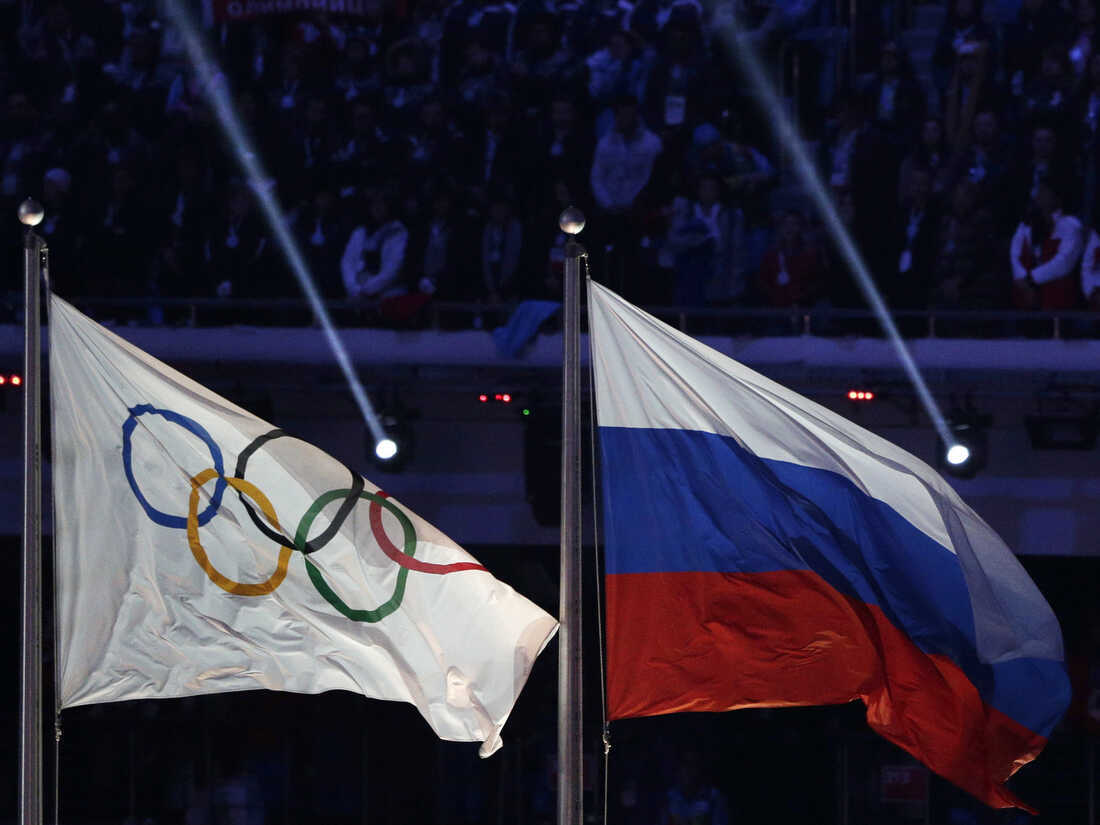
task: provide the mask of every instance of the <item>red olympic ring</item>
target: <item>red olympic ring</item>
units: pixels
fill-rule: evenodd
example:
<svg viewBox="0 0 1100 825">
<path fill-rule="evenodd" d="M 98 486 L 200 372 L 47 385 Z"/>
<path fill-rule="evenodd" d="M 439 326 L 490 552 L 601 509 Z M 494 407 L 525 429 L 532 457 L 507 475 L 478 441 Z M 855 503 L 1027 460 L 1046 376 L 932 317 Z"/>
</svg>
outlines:
<svg viewBox="0 0 1100 825">
<path fill-rule="evenodd" d="M 382 521 L 382 505 L 373 498 L 369 505 L 369 516 L 370 526 L 375 539 L 386 556 L 402 567 L 413 571 L 434 574 L 441 574 L 469 570 L 488 571 L 485 567 L 475 562 L 459 562 L 448 564 L 441 564 L 426 562 L 409 555 L 393 544 L 385 532 Z M 375 494 L 382 498 L 388 498 L 389 494 L 379 489 Z"/>
</svg>

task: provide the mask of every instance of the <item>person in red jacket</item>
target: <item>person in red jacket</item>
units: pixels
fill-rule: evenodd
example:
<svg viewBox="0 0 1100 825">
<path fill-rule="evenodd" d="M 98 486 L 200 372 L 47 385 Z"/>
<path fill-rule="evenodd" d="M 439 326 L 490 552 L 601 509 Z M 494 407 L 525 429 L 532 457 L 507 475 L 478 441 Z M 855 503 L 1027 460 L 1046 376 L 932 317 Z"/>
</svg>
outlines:
<svg viewBox="0 0 1100 825">
<path fill-rule="evenodd" d="M 1013 271 L 1013 303 L 1017 309 L 1062 310 L 1077 308 L 1080 303 L 1080 286 L 1076 271 L 1083 244 L 1083 229 L 1079 219 L 1061 212 L 1061 196 L 1050 179 L 1042 179 L 1036 186 L 1028 212 L 1017 228 L 1011 243 L 1011 260 Z"/>
<path fill-rule="evenodd" d="M 775 307 L 811 307 L 824 296 L 826 285 L 826 270 L 825 257 L 819 245 L 806 236 L 803 214 L 792 209 L 783 216 L 775 245 L 766 252 L 758 276 L 757 287 L 765 305 Z"/>
</svg>

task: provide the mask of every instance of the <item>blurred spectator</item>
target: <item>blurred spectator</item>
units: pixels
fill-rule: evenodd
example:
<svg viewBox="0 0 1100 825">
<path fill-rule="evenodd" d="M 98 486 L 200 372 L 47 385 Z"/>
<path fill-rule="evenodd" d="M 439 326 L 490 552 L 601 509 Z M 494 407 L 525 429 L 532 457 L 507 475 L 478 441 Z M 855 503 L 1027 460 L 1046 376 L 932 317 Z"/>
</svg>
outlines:
<svg viewBox="0 0 1100 825">
<path fill-rule="evenodd" d="M 937 86 L 942 92 L 958 72 L 960 58 L 979 49 L 986 51 L 993 41 L 993 32 L 984 19 L 981 0 L 948 0 L 946 16 L 938 36 L 933 56 L 934 74 Z"/>
<path fill-rule="evenodd" d="M 686 25 L 696 29 L 701 27 L 703 16 L 703 5 L 697 0 L 640 0 L 635 6 L 630 16 L 630 27 L 648 41 L 655 42 L 669 25 Z"/>
<path fill-rule="evenodd" d="M 428 215 L 422 226 L 415 227 L 415 233 L 410 233 L 414 241 L 410 244 L 411 266 L 420 291 L 438 296 L 444 300 L 466 300 L 474 297 L 474 289 L 462 280 L 463 258 L 467 253 L 464 247 L 464 239 L 453 192 L 445 185 L 438 185 L 432 195 Z"/>
<path fill-rule="evenodd" d="M 1083 222 L 1091 224 L 1095 215 L 1100 214 L 1100 54 L 1094 54 L 1089 61 L 1088 75 L 1084 80 L 1077 104 L 1076 113 L 1076 127 L 1078 139 L 1078 150 L 1082 164 L 1082 197 L 1081 214 Z"/>
<path fill-rule="evenodd" d="M 613 128 L 598 141 L 589 178 L 593 196 L 601 212 L 600 221 L 605 238 L 605 250 L 612 257 L 604 263 L 612 287 L 637 299 L 649 290 L 639 263 L 639 228 L 644 194 L 650 183 L 655 163 L 662 150 L 662 141 L 641 121 L 637 101 L 629 96 L 624 96 L 615 103 L 615 120 Z M 630 288 L 624 288 L 628 276 L 631 284 Z"/>
<path fill-rule="evenodd" d="M 566 0 L 559 6 L 573 11 L 566 13 L 566 39 L 574 53 L 586 55 L 594 52 L 608 43 L 610 37 L 616 32 L 628 32 L 637 45 L 644 46 L 644 41 L 634 32 L 630 31 L 629 25 L 635 9 L 634 4 L 625 0 Z"/>
<path fill-rule="evenodd" d="M 800 211 L 792 210 L 784 214 L 780 220 L 776 243 L 766 252 L 757 279 L 757 289 L 765 305 L 773 307 L 812 307 L 827 297 L 826 260 L 822 249 L 806 232 L 804 217 Z"/>
<path fill-rule="evenodd" d="M 296 210 L 291 218 L 293 233 L 321 295 L 326 298 L 335 299 L 344 297 L 345 292 L 341 278 L 340 259 L 350 230 L 340 206 L 335 184 L 326 179 L 320 179 L 317 183 L 311 197 Z"/>
<path fill-rule="evenodd" d="M 160 230 L 153 233 L 160 243 L 154 270 L 157 280 L 157 295 L 168 297 L 210 296 L 209 286 L 196 277 L 204 262 L 202 253 L 205 235 L 213 208 L 211 179 L 209 169 L 205 169 L 199 149 L 193 144 L 183 143 L 183 147 L 175 157 L 171 169 L 166 173 L 160 201 L 154 204 L 156 224 Z"/>
<path fill-rule="evenodd" d="M 965 178 L 978 185 L 977 197 L 980 203 L 990 207 L 997 226 L 1007 235 L 1013 226 L 1008 221 L 1016 217 L 1012 212 L 1010 177 L 1012 166 L 1009 150 L 1002 137 L 996 115 L 991 109 L 983 109 L 975 115 L 971 139 L 966 147 L 955 155 L 950 175 L 952 182 Z"/>
<path fill-rule="evenodd" d="M 150 290 L 148 266 L 152 235 L 149 206 L 142 199 L 138 186 L 138 172 L 133 166 L 121 163 L 113 167 L 106 191 L 99 193 L 103 200 L 98 210 L 94 211 L 90 228 L 93 233 L 82 254 L 92 263 L 84 268 L 80 292 L 85 295 L 111 297 L 147 296 Z"/>
<path fill-rule="evenodd" d="M 394 139 L 394 160 L 399 164 L 399 168 L 409 170 L 413 176 L 435 174 L 455 167 L 468 151 L 464 135 L 450 116 L 439 98 L 430 96 L 420 104 L 417 121 L 408 128 L 397 132 Z M 375 168 L 374 174 L 381 170 Z"/>
<path fill-rule="evenodd" d="M 1096 51 L 1097 25 L 1097 12 L 1095 0 L 1076 0 L 1076 34 L 1069 47 L 1068 56 L 1073 72 L 1077 78 L 1083 77 L 1087 72 L 1091 58 Z"/>
<path fill-rule="evenodd" d="M 1010 86 L 1014 93 L 1021 91 L 1027 83 L 1038 74 L 1043 47 L 1053 43 L 1065 42 L 1070 31 L 1070 19 L 1057 0 L 1023 0 L 1017 19 L 1006 26 L 1004 35 L 1005 71 Z"/>
<path fill-rule="evenodd" d="M 931 117 L 923 120 L 917 142 L 911 153 L 902 162 L 899 173 L 898 200 L 902 202 L 911 188 L 910 177 L 913 169 L 923 169 L 930 174 L 933 193 L 938 195 L 945 191 L 950 174 L 950 163 L 951 153 L 947 145 L 942 122 L 937 118 Z"/>
<path fill-rule="evenodd" d="M 1071 71 L 1064 44 L 1055 42 L 1043 48 L 1038 75 L 1024 85 L 1018 96 L 1016 105 L 1018 121 L 1032 124 L 1038 119 L 1057 126 L 1062 125 L 1068 117 L 1073 100 L 1073 89 L 1075 78 Z"/>
<path fill-rule="evenodd" d="M 420 0 L 410 8 L 410 16 L 408 27 L 411 36 L 416 37 L 431 54 L 430 69 L 430 77 L 433 85 L 438 85 L 440 78 L 440 56 L 443 34 L 443 21 L 445 0 Z"/>
<path fill-rule="evenodd" d="M 525 104 L 525 114 L 529 115 L 546 106 L 557 90 L 574 86 L 579 76 L 580 66 L 572 52 L 564 45 L 559 21 L 553 14 L 541 13 L 533 18 L 526 28 L 517 33 L 515 45 L 517 49 L 510 65 L 513 95 Z"/>
<path fill-rule="evenodd" d="M 962 178 L 952 190 L 950 209 L 942 218 L 934 257 L 935 273 L 935 288 L 931 304 L 958 309 L 997 309 L 1005 306 L 1007 294 L 997 251 L 999 245 L 996 240 L 992 212 L 981 204 L 979 193 L 980 184 L 969 178 Z"/>
<path fill-rule="evenodd" d="M 545 125 L 536 145 L 536 153 L 532 159 L 538 181 L 531 191 L 540 193 L 548 191 L 551 183 L 556 180 L 564 180 L 570 190 L 580 195 L 587 189 L 588 172 L 591 168 L 594 151 L 590 130 L 585 130 L 573 98 L 559 94 L 553 97 L 549 107 L 549 123 Z"/>
<path fill-rule="evenodd" d="M 3 136 L 0 142 L 0 196 L 11 198 L 23 197 L 25 193 L 33 191 L 45 169 L 46 158 L 53 148 L 48 131 L 42 128 L 39 114 L 28 95 L 22 92 L 14 92 L 8 96 L 3 127 Z"/>
<path fill-rule="evenodd" d="M 513 213 L 512 204 L 508 193 L 499 190 L 491 199 L 481 241 L 481 265 L 484 289 L 484 295 L 490 303 L 496 304 L 517 292 L 516 273 L 519 265 L 523 240 L 522 225 Z"/>
<path fill-rule="evenodd" d="M 988 44 L 984 42 L 966 42 L 960 46 L 953 74 L 944 96 L 944 122 L 948 143 L 954 148 L 961 147 L 970 134 L 975 113 L 985 108 L 998 108 L 999 96 L 994 88 L 992 77 L 993 70 Z"/>
<path fill-rule="evenodd" d="M 1061 211 L 1061 196 L 1052 181 L 1042 177 L 1037 185 L 1034 197 L 1012 240 L 1010 253 L 1013 272 L 1013 303 L 1017 309 L 1063 310 L 1076 308 L 1080 303 L 1080 282 L 1077 270 L 1083 243 L 1081 222 Z"/>
<path fill-rule="evenodd" d="M 147 167 L 151 153 L 150 143 L 140 135 L 131 123 L 127 104 L 121 99 L 113 99 L 103 106 L 76 148 L 87 177 L 87 193 L 100 192 L 109 187 L 115 167 L 125 164 L 139 172 Z"/>
<path fill-rule="evenodd" d="M 1028 202 L 1034 199 L 1040 181 L 1044 179 L 1049 180 L 1061 193 L 1072 192 L 1076 189 L 1073 170 L 1073 157 L 1066 147 L 1062 146 L 1056 131 L 1050 125 L 1041 124 L 1034 127 L 1031 133 L 1030 150 L 1030 160 L 1018 171 L 1017 188 L 1013 198 L 1018 215 L 1025 209 Z"/>
<path fill-rule="evenodd" d="M 342 181 L 340 196 L 347 196 L 358 186 L 377 180 L 387 173 L 393 160 L 391 155 L 400 151 L 400 147 L 394 147 L 389 137 L 378 122 L 376 106 L 366 97 L 356 99 L 350 106 L 350 129 L 338 137 L 331 158 L 334 169 L 340 174 Z M 419 133 L 415 129 L 410 132 L 410 136 Z M 402 160 L 409 159 L 407 154 Z"/>
<path fill-rule="evenodd" d="M 606 44 L 588 56 L 585 62 L 588 70 L 588 91 L 591 101 L 597 108 L 597 132 L 602 136 L 606 129 L 602 128 L 603 113 L 607 113 L 608 129 L 613 116 L 609 109 L 616 100 L 626 95 L 641 99 L 645 86 L 648 64 L 644 43 L 630 30 L 614 30 L 607 35 Z"/>
<path fill-rule="evenodd" d="M 769 240 L 771 224 L 770 192 L 776 181 L 777 174 L 764 154 L 754 147 L 737 140 L 724 140 L 719 130 L 707 122 L 695 128 L 686 161 L 686 170 L 693 176 L 708 174 L 718 177 L 727 187 L 729 200 L 741 215 L 743 227 L 743 241 L 739 243 L 736 255 L 739 278 L 746 279 L 755 275 Z"/>
<path fill-rule="evenodd" d="M 730 193 L 733 205 L 742 213 L 744 221 L 744 247 L 738 251 L 738 266 L 743 278 L 749 279 L 758 271 L 764 252 L 769 244 L 772 225 L 772 215 L 769 197 L 778 179 L 778 174 L 763 152 L 741 140 L 731 139 L 723 142 L 723 153 L 730 163 L 729 167 L 723 167 L 720 174 Z M 708 149 L 704 149 L 704 170 L 719 172 L 710 168 L 707 159 Z"/>
<path fill-rule="evenodd" d="M 894 266 L 888 271 L 890 275 L 881 286 L 892 307 L 912 309 L 925 307 L 932 287 L 936 250 L 936 240 L 940 220 L 939 205 L 932 191 L 931 174 L 927 169 L 915 168 L 910 171 L 908 182 L 909 187 L 896 219 L 893 240 Z"/>
<path fill-rule="evenodd" d="M 498 58 L 503 59 L 509 54 L 515 17 L 515 7 L 511 3 L 499 2 L 492 0 L 457 0 L 445 11 L 442 47 L 444 51 L 443 77 L 449 76 L 454 69 L 454 62 L 451 56 L 456 47 L 460 49 L 462 44 L 477 42 Z"/>
<path fill-rule="evenodd" d="M 720 199 L 721 185 L 719 178 L 712 174 L 705 174 L 698 179 L 694 198 L 677 198 L 673 204 L 667 244 L 674 263 L 675 283 L 673 300 L 676 305 L 701 307 L 708 303 L 708 297 L 718 297 L 724 302 L 737 301 L 745 291 L 744 275 L 735 268 L 735 250 L 741 238 L 741 215 L 723 204 Z"/>
<path fill-rule="evenodd" d="M 305 96 L 305 104 L 298 107 L 301 116 L 296 119 L 288 132 L 280 166 L 285 196 L 291 203 L 308 197 L 313 181 L 328 174 L 330 163 L 337 151 L 338 139 L 332 127 L 333 122 L 328 101 L 318 92 L 312 92 Z"/>
<path fill-rule="evenodd" d="M 610 214 L 623 214 L 634 207 L 638 198 L 649 183 L 654 162 L 663 148 L 660 139 L 644 125 L 639 115 L 637 101 L 629 96 L 623 96 L 615 102 L 615 126 L 600 139 L 596 149 L 590 176 L 593 194 L 600 208 Z"/>
<path fill-rule="evenodd" d="M 468 118 L 472 118 L 486 107 L 491 100 L 502 95 L 507 89 L 507 82 L 501 58 L 490 50 L 484 41 L 484 36 L 471 35 L 471 39 L 465 43 L 464 60 L 455 75 L 449 75 L 444 77 L 458 77 L 455 85 L 456 97 L 456 105 L 461 107 Z"/>
<path fill-rule="evenodd" d="M 915 75 L 908 55 L 896 40 L 887 40 L 881 45 L 879 66 L 870 81 L 868 93 L 873 103 L 876 124 L 896 143 L 901 144 L 908 139 L 911 126 L 923 119 L 927 106 L 927 97 Z"/>
<path fill-rule="evenodd" d="M 365 31 L 357 30 L 348 38 L 342 61 L 335 78 L 336 89 L 349 101 L 365 96 L 374 96 L 382 89 L 382 75 L 376 53 L 371 50 L 377 47 L 366 35 Z"/>
<path fill-rule="evenodd" d="M 289 44 L 284 48 L 278 80 L 270 89 L 270 103 L 273 109 L 280 112 L 283 123 L 292 123 L 306 86 L 304 67 L 304 50 L 296 44 Z"/>
<path fill-rule="evenodd" d="M 388 194 L 376 187 L 365 194 L 366 209 L 363 222 L 352 231 L 341 259 L 342 278 L 346 294 L 351 298 L 388 298 L 404 294 L 408 290 L 402 278 L 408 239 L 408 231 L 404 224 L 392 217 L 392 209 Z"/>
<path fill-rule="evenodd" d="M 115 54 L 114 44 L 120 46 L 121 24 L 116 9 L 102 9 L 96 39 L 75 21 L 71 4 L 55 0 L 45 5 L 45 13 L 36 20 L 24 14 L 24 25 L 19 32 L 20 45 L 25 56 L 33 65 L 33 71 L 45 99 L 53 103 L 70 103 L 80 98 L 80 88 L 86 84 L 90 74 L 100 68 L 95 59 L 99 54 Z"/>
<path fill-rule="evenodd" d="M 419 43 L 411 38 L 392 45 L 386 54 L 386 81 L 383 91 L 387 115 L 395 130 L 405 128 L 413 122 L 420 104 L 433 92 L 427 59 Z"/>
<path fill-rule="evenodd" d="M 689 15 L 669 22 L 661 31 L 659 51 L 648 73 L 645 90 L 644 117 L 666 143 L 674 132 L 682 131 L 685 125 L 698 122 L 710 96 L 715 93 L 700 29 Z"/>
<path fill-rule="evenodd" d="M 868 121 L 865 96 L 853 95 L 837 101 L 838 115 L 835 131 L 823 142 L 830 185 L 850 196 L 853 213 L 851 228 L 857 243 L 863 251 L 871 270 L 877 272 L 893 271 L 896 263 L 891 246 L 883 243 L 882 238 L 893 236 L 893 208 L 884 208 L 882 189 L 884 180 L 896 181 L 899 166 L 889 146 Z"/>
<path fill-rule="evenodd" d="M 263 221 L 256 212 L 253 191 L 243 182 L 232 182 L 223 197 L 224 211 L 209 227 L 204 252 L 208 269 L 216 286 L 213 291 L 221 298 L 264 298 L 287 297 L 295 293 L 284 268 L 272 266 L 270 244 Z"/>
<path fill-rule="evenodd" d="M 684 753 L 677 768 L 674 782 L 667 792 L 658 819 L 659 825 L 729 825 L 730 819 L 728 803 L 724 795 L 705 777 L 701 760 L 697 752 L 689 751 Z"/>
<path fill-rule="evenodd" d="M 852 182 L 852 163 L 857 144 L 868 137 L 869 126 L 861 100 L 858 96 L 850 95 L 838 99 L 834 104 L 833 127 L 822 143 L 823 163 L 830 187 L 848 189 Z"/>
<path fill-rule="evenodd" d="M 363 4 L 365 15 L 359 22 L 357 28 L 348 39 L 348 46 L 355 37 L 361 38 L 366 44 L 370 57 L 374 59 L 384 58 L 387 54 L 397 35 L 397 25 L 391 18 L 390 10 L 394 7 L 381 0 L 364 0 Z"/>
<path fill-rule="evenodd" d="M 1100 234 L 1093 226 L 1088 229 L 1087 241 L 1081 261 L 1081 290 L 1087 308 L 1095 312 L 1100 312 Z M 1100 706 L 1096 709 L 1100 711 Z"/>
<path fill-rule="evenodd" d="M 487 102 L 478 131 L 469 136 L 469 149 L 465 161 L 464 177 L 477 206 L 484 209 L 486 192 L 492 184 L 509 185 L 519 188 L 525 185 L 522 176 L 524 153 L 523 142 L 515 127 L 511 102 L 507 97 L 495 96 Z"/>
</svg>

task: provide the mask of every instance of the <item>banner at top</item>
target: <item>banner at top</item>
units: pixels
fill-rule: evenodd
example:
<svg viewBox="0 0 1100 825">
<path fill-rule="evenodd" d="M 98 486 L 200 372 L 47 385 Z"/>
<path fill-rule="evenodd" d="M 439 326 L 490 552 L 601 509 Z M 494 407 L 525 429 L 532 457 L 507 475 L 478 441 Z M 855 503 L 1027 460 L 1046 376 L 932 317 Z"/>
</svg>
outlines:
<svg viewBox="0 0 1100 825">
<path fill-rule="evenodd" d="M 240 21 L 251 20 L 267 16 L 305 12 L 323 12 L 353 16 L 366 16 L 367 12 L 368 0 L 214 0 L 214 18 L 219 21 Z"/>
</svg>

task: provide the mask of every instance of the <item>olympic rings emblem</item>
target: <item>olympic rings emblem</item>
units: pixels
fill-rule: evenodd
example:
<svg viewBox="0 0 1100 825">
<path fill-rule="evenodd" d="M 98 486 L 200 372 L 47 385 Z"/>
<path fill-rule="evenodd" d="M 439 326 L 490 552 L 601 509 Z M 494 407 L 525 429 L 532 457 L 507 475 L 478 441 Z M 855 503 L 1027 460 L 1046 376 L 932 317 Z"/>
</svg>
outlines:
<svg viewBox="0 0 1100 825">
<path fill-rule="evenodd" d="M 143 404 L 133 407 L 122 426 L 123 440 L 122 456 L 125 476 L 136 498 L 150 519 L 160 525 L 185 530 L 189 547 L 196 562 L 212 582 L 230 594 L 242 596 L 259 596 L 273 593 L 286 578 L 293 551 L 301 552 L 311 582 L 320 595 L 336 610 L 350 620 L 370 623 L 379 622 L 402 605 L 409 571 L 438 575 L 471 570 L 488 571 L 476 562 L 440 564 L 415 559 L 417 544 L 416 530 L 408 515 L 382 491 L 371 493 L 364 490 L 363 479 L 345 466 L 351 480 L 351 486 L 322 493 L 303 514 L 292 539 L 285 536 L 272 503 L 258 487 L 244 478 L 250 457 L 268 442 L 287 435 L 277 428 L 254 439 L 239 454 L 234 476 L 225 476 L 221 449 L 205 428 L 192 419 L 179 413 Z M 186 515 L 173 515 L 154 508 L 141 491 L 133 471 L 132 438 L 139 417 L 146 414 L 159 416 L 197 436 L 209 450 L 213 465 L 190 478 L 191 490 Z M 330 542 L 360 500 L 369 501 L 369 523 L 373 537 L 384 554 L 399 566 L 393 593 L 388 600 L 374 608 L 350 607 L 332 588 L 309 556 Z M 219 571 L 211 562 L 199 536 L 199 527 L 208 523 L 219 512 L 226 487 L 236 491 L 245 510 L 256 527 L 280 547 L 274 572 L 264 581 L 252 583 L 232 580 Z M 341 503 L 326 529 L 312 541 L 307 537 L 315 520 L 328 504 L 340 499 Z M 388 510 L 397 520 L 403 531 L 402 547 L 397 547 L 384 530 L 383 509 Z M 216 482 L 206 509 L 198 510 L 200 490 L 212 480 Z"/>
</svg>

